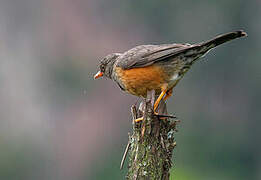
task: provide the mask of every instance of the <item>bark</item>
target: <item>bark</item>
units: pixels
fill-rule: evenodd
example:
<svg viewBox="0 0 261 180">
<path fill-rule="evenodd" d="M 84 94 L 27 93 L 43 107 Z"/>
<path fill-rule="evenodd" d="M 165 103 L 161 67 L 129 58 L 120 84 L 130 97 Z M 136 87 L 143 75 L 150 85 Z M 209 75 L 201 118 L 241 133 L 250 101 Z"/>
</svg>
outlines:
<svg viewBox="0 0 261 180">
<path fill-rule="evenodd" d="M 172 160 L 171 162 L 174 147 L 176 146 L 174 135 L 176 131 L 176 126 L 177 120 L 173 120 L 172 118 L 166 118 L 162 119 L 163 116 L 158 116 L 153 113 L 153 106 L 155 98 L 155 91 L 150 91 L 152 92 L 148 92 L 148 96 L 144 102 L 143 100 L 139 106 L 138 111 L 136 106 L 132 106 L 132 114 L 134 119 L 138 118 L 143 116 L 143 121 L 137 123 L 133 122 L 133 133 L 129 139 L 129 162 L 128 171 L 126 179 L 131 180 L 141 180 L 146 179 L 153 180 L 168 180 L 170 176 L 169 170 L 171 169 L 172 165 Z M 162 101 L 159 106 L 159 114 L 167 115 L 166 104 Z"/>
</svg>

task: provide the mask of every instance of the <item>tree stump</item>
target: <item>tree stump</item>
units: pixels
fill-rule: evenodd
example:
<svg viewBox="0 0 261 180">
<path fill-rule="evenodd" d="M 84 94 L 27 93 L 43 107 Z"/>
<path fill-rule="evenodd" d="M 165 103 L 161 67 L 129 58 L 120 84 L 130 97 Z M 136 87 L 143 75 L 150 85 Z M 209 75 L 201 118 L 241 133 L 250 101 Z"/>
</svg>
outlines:
<svg viewBox="0 0 261 180">
<path fill-rule="evenodd" d="M 168 180 L 170 176 L 169 172 L 172 166 L 172 160 L 171 162 L 174 147 L 177 146 L 174 137 L 176 130 L 177 119 L 176 121 L 173 116 L 168 116 L 165 102 L 161 101 L 158 110 L 159 115 L 155 115 L 153 109 L 155 98 L 155 91 L 149 91 L 146 99 L 140 103 L 139 108 L 132 106 L 132 112 L 133 120 L 143 116 L 143 121 L 137 123 L 133 121 L 133 134 L 129 137 L 129 141 L 127 149 L 129 149 L 129 160 L 128 171 L 126 179 L 131 180 Z"/>
</svg>

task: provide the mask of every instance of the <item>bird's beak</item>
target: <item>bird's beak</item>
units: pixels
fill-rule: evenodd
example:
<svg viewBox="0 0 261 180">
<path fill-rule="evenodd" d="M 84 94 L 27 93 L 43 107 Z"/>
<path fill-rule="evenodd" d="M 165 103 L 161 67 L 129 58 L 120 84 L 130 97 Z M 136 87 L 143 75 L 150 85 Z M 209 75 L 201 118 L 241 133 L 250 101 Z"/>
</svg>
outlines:
<svg viewBox="0 0 261 180">
<path fill-rule="evenodd" d="M 95 79 L 99 78 L 103 76 L 103 72 L 99 71 L 98 71 L 94 77 L 94 79 Z"/>
</svg>

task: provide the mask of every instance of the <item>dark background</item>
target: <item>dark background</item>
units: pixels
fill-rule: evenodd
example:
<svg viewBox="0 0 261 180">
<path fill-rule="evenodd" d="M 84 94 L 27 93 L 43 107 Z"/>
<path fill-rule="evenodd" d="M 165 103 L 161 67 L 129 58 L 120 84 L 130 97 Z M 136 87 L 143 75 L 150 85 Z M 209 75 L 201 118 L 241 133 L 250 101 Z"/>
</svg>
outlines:
<svg viewBox="0 0 261 180">
<path fill-rule="evenodd" d="M 261 0 L 222 0 L 216 1 L 196 0 L 89 0 L 1 0 L 0 6 L 0 179 L 11 180 L 55 180 L 62 179 L 69 180 L 98 179 L 123 179 L 126 172 L 126 165 L 123 171 L 119 171 L 119 165 L 127 140 L 127 133 L 131 131 L 130 106 L 136 102 L 137 98 L 124 93 L 111 81 L 103 79 L 94 81 L 93 76 L 102 57 L 112 52 L 122 52 L 140 44 L 181 43 L 190 43 L 199 42 L 230 31 L 242 29 L 248 33 L 248 37 L 230 42 L 212 51 L 192 68 L 174 90 L 174 96 L 168 100 L 168 111 L 176 114 L 181 121 L 176 136 L 177 146 L 174 152 L 174 167 L 171 172 L 172 178 L 184 180 L 191 179 L 229 179 L 247 179 L 256 180 L 261 179 L 261 148 L 260 139 L 261 73 L 260 69 L 261 63 Z"/>
</svg>

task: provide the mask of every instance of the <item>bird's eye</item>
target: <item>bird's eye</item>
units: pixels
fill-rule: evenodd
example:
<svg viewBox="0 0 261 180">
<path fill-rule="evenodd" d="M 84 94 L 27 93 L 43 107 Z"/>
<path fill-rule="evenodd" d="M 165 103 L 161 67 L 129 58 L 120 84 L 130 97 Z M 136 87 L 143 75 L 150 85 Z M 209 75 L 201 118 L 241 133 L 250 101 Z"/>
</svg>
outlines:
<svg viewBox="0 0 261 180">
<path fill-rule="evenodd" d="M 102 65 L 100 67 L 101 72 L 105 72 L 105 67 L 106 66 Z"/>
</svg>

